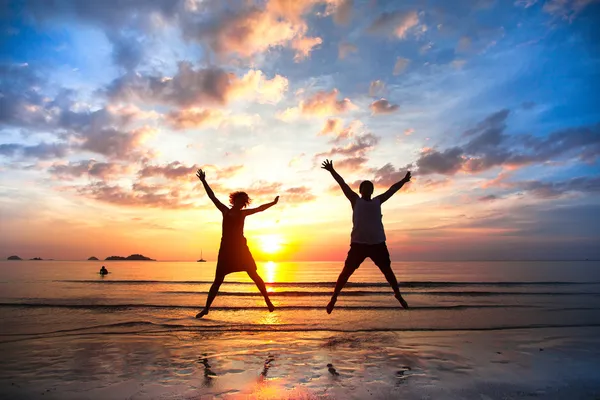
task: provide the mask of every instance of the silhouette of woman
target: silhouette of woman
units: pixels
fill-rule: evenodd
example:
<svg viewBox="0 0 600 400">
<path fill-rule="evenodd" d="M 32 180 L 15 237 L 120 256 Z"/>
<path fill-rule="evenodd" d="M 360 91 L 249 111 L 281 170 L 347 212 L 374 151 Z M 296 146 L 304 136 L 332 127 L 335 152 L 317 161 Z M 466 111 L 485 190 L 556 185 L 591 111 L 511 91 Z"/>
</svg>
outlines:
<svg viewBox="0 0 600 400">
<path fill-rule="evenodd" d="M 243 232 L 245 217 L 265 210 L 278 203 L 279 195 L 273 201 L 252 209 L 244 209 L 251 201 L 248 195 L 244 192 L 232 192 L 229 197 L 231 208 L 226 206 L 218 200 L 206 181 L 205 172 L 199 169 L 196 175 L 202 183 L 209 197 L 215 205 L 223 214 L 222 237 L 218 257 L 215 279 L 210 289 L 204 309 L 195 318 L 201 318 L 209 313 L 209 309 L 226 275 L 233 272 L 245 271 L 254 282 L 263 296 L 270 312 L 274 311 L 274 306 L 270 301 L 264 282 L 257 272 L 256 264 L 248 247 Z"/>
</svg>

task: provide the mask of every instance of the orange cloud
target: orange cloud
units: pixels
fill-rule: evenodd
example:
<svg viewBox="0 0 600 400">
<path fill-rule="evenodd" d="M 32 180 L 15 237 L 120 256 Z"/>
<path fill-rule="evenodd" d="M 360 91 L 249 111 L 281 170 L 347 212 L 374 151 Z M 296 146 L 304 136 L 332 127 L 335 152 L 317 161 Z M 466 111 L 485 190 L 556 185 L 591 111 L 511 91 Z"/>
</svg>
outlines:
<svg viewBox="0 0 600 400">
<path fill-rule="evenodd" d="M 322 43 L 322 39 L 318 37 L 301 37 L 293 40 L 291 46 L 296 52 L 294 59 L 294 61 L 298 62 L 303 60 L 309 57 L 310 53 L 314 48 Z"/>
</svg>

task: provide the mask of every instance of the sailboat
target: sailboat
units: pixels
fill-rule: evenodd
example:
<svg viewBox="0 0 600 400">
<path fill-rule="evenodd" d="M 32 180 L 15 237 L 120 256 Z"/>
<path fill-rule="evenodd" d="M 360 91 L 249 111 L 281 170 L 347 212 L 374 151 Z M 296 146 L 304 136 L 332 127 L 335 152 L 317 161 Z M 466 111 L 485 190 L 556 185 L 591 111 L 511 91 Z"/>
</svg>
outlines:
<svg viewBox="0 0 600 400">
<path fill-rule="evenodd" d="M 203 259 L 202 250 L 201 251 L 201 257 L 198 261 L 197 259 L 197 262 L 205 262 L 207 261 Z"/>
</svg>

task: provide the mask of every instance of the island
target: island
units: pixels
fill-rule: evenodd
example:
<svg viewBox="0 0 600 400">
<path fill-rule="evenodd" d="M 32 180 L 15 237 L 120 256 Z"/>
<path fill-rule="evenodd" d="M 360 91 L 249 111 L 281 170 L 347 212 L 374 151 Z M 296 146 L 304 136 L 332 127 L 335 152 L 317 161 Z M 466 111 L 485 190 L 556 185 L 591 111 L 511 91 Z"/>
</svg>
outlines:
<svg viewBox="0 0 600 400">
<path fill-rule="evenodd" d="M 122 261 L 126 260 L 145 261 L 156 261 L 156 260 L 142 255 L 140 254 L 133 254 L 127 257 L 117 256 L 110 256 L 105 259 L 105 261 Z"/>
<path fill-rule="evenodd" d="M 89 256 L 88 261 L 99 261 L 99 259 L 97 257 L 93 256 L 91 257 L 90 258 Z"/>
<path fill-rule="evenodd" d="M 6 259 L 9 260 L 21 260 L 23 259 L 18 256 L 14 255 L 11 256 L 10 256 Z"/>
<path fill-rule="evenodd" d="M 44 260 L 42 258 L 38 257 L 34 257 L 34 258 L 29 259 L 31 260 Z"/>
</svg>

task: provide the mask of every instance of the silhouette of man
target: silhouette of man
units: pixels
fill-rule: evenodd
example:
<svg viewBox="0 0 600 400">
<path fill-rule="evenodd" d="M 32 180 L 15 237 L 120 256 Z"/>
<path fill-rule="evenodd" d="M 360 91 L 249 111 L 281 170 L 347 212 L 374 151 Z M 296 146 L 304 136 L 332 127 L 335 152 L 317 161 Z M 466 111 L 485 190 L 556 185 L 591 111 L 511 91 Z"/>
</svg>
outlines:
<svg viewBox="0 0 600 400">
<path fill-rule="evenodd" d="M 403 187 L 412 178 L 409 170 L 403 179 L 393 185 L 384 193 L 371 199 L 375 187 L 371 181 L 363 181 L 359 188 L 360 196 L 354 192 L 334 169 L 332 161 L 326 159 L 322 164 L 322 168 L 330 172 L 333 177 L 340 186 L 343 192 L 350 202 L 353 210 L 353 228 L 351 234 L 351 243 L 344 267 L 338 278 L 332 297 L 326 309 L 329 315 L 332 312 L 340 292 L 350 277 L 368 256 L 378 266 L 393 290 L 396 298 L 404 308 L 408 308 L 408 304 L 401 295 L 396 278 L 391 268 L 390 256 L 385 242 L 386 238 L 382 222 L 381 205 Z"/>
</svg>

